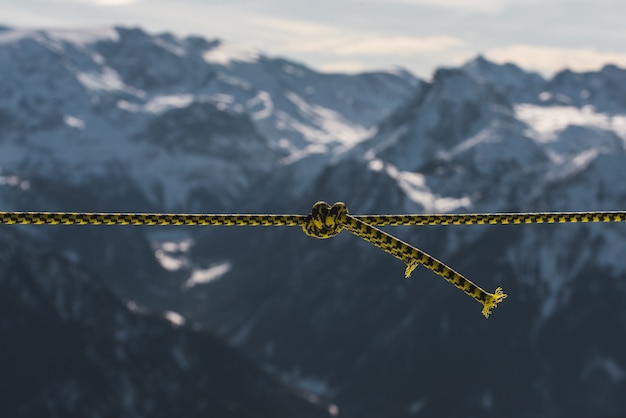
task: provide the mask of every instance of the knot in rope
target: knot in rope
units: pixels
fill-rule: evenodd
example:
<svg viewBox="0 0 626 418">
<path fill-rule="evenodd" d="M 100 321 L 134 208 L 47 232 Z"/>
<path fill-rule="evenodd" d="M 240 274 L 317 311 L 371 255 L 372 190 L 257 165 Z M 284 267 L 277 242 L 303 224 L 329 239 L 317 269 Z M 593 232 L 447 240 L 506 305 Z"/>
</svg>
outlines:
<svg viewBox="0 0 626 418">
<path fill-rule="evenodd" d="M 343 228 L 348 216 L 348 211 L 344 203 L 338 202 L 330 206 L 327 202 L 319 201 L 313 205 L 311 212 L 306 218 L 302 226 L 304 233 L 311 237 L 322 239 L 330 238 L 340 233 Z"/>
</svg>

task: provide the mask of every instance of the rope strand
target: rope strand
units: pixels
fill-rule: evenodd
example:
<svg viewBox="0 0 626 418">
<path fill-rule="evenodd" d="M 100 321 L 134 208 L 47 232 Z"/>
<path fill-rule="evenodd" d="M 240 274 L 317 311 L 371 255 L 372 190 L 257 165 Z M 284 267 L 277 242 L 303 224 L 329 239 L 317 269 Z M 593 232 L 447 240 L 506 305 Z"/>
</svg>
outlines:
<svg viewBox="0 0 626 418">
<path fill-rule="evenodd" d="M 154 213 L 90 213 L 68 212 L 0 212 L 0 224 L 34 224 L 39 225 L 46 224 L 55 225 L 59 224 L 66 225 L 200 225 L 223 226 L 301 226 L 307 216 L 297 215 L 236 214 L 176 214 Z"/>
<path fill-rule="evenodd" d="M 331 206 L 324 202 L 316 202 L 309 215 L 243 214 L 177 214 L 155 213 L 95 213 L 73 212 L 0 212 L 0 224 L 71 225 L 196 225 L 219 226 L 300 226 L 306 235 L 322 239 L 333 237 L 345 229 L 406 263 L 405 277 L 409 277 L 414 269 L 419 265 L 423 265 L 458 288 L 483 305 L 482 315 L 489 317 L 493 310 L 507 295 L 498 287 L 494 293 L 489 293 L 445 264 L 415 247 L 375 227 L 380 226 L 421 225 L 458 225 L 462 224 L 495 225 L 504 225 L 542 223 L 567 223 L 622 222 L 626 221 L 626 211 L 572 212 L 504 213 L 465 214 L 367 215 L 349 215 L 345 204 L 339 202 Z"/>
<path fill-rule="evenodd" d="M 599 211 L 597 212 L 548 212 L 526 213 L 489 213 L 467 214 L 427 214 L 405 215 L 367 215 L 355 216 L 360 220 L 371 225 L 382 226 L 419 225 L 459 225 L 464 224 L 468 225 L 475 224 L 483 225 L 487 224 L 494 225 L 528 224 L 535 223 L 581 223 L 604 222 L 626 222 L 626 211 Z"/>
</svg>

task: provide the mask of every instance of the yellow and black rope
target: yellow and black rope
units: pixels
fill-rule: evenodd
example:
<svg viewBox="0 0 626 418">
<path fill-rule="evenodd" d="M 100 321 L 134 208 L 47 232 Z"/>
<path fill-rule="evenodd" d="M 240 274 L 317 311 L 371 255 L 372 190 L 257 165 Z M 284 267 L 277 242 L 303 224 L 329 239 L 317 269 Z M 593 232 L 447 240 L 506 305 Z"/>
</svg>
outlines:
<svg viewBox="0 0 626 418">
<path fill-rule="evenodd" d="M 55 225 L 59 224 L 66 225 L 200 225 L 227 226 L 300 226 L 307 216 L 295 215 L 213 214 L 176 214 L 154 213 L 88 213 L 66 212 L 0 212 L 0 224 L 48 224 Z"/>
<path fill-rule="evenodd" d="M 371 225 L 382 226 L 417 225 L 437 225 L 486 224 L 497 225 L 544 223 L 580 223 L 603 222 L 621 222 L 626 221 L 626 211 L 602 211 L 598 212 L 554 212 L 532 213 L 495 213 L 473 214 L 435 214 L 401 215 L 372 215 L 358 216 L 359 219 Z"/>
<path fill-rule="evenodd" d="M 123 225 L 197 225 L 230 226 L 300 226 L 307 236 L 324 239 L 332 237 L 345 229 L 378 247 L 406 263 L 406 278 L 419 265 L 423 265 L 454 285 L 483 305 L 482 314 L 487 318 L 494 309 L 507 295 L 499 287 L 492 293 L 487 292 L 442 262 L 405 242 L 375 227 L 380 226 L 416 225 L 502 224 L 618 222 L 626 221 L 626 211 L 518 213 L 464 214 L 404 215 L 365 215 L 357 216 L 349 215 L 345 204 L 339 202 L 331 206 L 324 202 L 317 202 L 309 215 L 237 214 L 174 214 L 152 213 L 87 213 L 65 212 L 0 212 L 0 224 Z"/>
</svg>

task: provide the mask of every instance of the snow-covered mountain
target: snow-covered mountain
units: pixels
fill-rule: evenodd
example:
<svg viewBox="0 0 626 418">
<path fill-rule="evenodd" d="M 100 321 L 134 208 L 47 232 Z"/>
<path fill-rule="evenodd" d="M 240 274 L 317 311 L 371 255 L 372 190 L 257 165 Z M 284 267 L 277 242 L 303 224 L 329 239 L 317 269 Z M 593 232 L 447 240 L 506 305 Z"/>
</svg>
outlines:
<svg viewBox="0 0 626 418">
<path fill-rule="evenodd" d="M 96 31 L 29 31 L 11 30 L 0 33 L 2 76 L 0 80 L 3 165 L 5 170 L 35 172 L 41 176 L 63 179 L 64 183 L 80 185 L 100 177 L 113 166 L 139 188 L 152 204 L 172 209 L 194 207 L 193 201 L 223 207 L 242 195 L 253 179 L 270 170 L 281 161 L 290 161 L 312 153 L 321 153 L 345 148 L 363 139 L 372 128 L 413 92 L 420 82 L 406 72 L 374 73 L 355 76 L 318 74 L 301 65 L 251 52 L 239 51 L 219 40 L 209 41 L 193 37 L 180 39 L 168 34 L 151 36 L 138 29 L 110 28 Z"/>
<path fill-rule="evenodd" d="M 138 29 L 110 28 L 96 31 L 31 31 L 8 29 L 0 32 L 0 202 L 3 210 L 178 210 L 188 212 L 307 212 L 316 200 L 344 201 L 352 213 L 626 210 L 626 133 L 625 70 L 612 66 L 588 73 L 561 72 L 548 80 L 511 64 L 497 65 L 480 56 L 459 68 L 440 68 L 428 82 L 400 70 L 356 75 L 322 74 L 296 63 L 237 48 L 223 41 L 148 34 Z M 441 259 L 489 290 L 501 285 L 509 296 L 487 322 L 473 301 L 425 269 L 418 269 L 411 280 L 402 280 L 403 265 L 381 251 L 346 233 L 327 241 L 312 240 L 296 229 L 40 227 L 21 228 L 68 259 L 96 272 L 126 298 L 162 311 L 174 311 L 222 336 L 284 381 L 333 401 L 341 417 L 477 416 L 608 417 L 626 413 L 626 263 L 626 225 L 577 225 L 465 226 L 398 228 L 392 232 Z"/>
</svg>

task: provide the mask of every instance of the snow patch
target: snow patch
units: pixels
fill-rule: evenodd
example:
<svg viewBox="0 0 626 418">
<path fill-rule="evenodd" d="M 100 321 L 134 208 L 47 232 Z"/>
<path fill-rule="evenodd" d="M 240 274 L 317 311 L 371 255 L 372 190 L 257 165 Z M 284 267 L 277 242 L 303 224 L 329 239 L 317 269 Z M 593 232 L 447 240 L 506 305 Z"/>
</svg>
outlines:
<svg viewBox="0 0 626 418">
<path fill-rule="evenodd" d="M 65 115 L 64 118 L 64 123 L 68 126 L 77 129 L 81 130 L 85 128 L 85 123 L 83 120 L 71 115 Z"/>
<path fill-rule="evenodd" d="M 183 288 L 185 289 L 189 289 L 197 285 L 205 284 L 220 279 L 232 269 L 232 263 L 228 261 L 226 261 L 213 265 L 206 269 L 200 269 L 194 270 L 188 280 L 184 283 Z"/>
<path fill-rule="evenodd" d="M 101 66 L 103 66 L 105 63 L 105 58 L 100 54 L 96 52 L 92 52 L 91 54 L 91 58 L 93 61 L 95 63 Z"/>
<path fill-rule="evenodd" d="M 181 95 L 164 95 L 155 97 L 144 104 L 137 104 L 129 102 L 125 100 L 119 100 L 117 106 L 121 109 L 131 112 L 141 112 L 155 114 L 160 114 L 172 109 L 188 107 L 194 100 L 194 96 L 190 94 L 183 94 Z"/>
<path fill-rule="evenodd" d="M 164 317 L 175 326 L 182 326 L 185 322 L 186 321 L 184 317 L 178 313 L 176 312 L 171 311 L 167 311 L 165 312 L 164 313 Z"/>
<path fill-rule="evenodd" d="M 291 117 L 286 121 L 288 125 L 299 132 L 308 140 L 315 143 L 331 143 L 336 142 L 349 147 L 365 139 L 373 131 L 355 123 L 348 121 L 339 113 L 333 110 L 317 105 L 311 104 L 293 92 L 289 92 L 284 96 L 297 107 L 299 115 L 310 124 L 306 124 L 302 123 Z"/>
<path fill-rule="evenodd" d="M 13 187 L 19 188 L 24 191 L 30 189 L 30 184 L 27 180 L 23 180 L 19 177 L 15 175 L 0 175 L 0 186 L 4 186 Z"/>
<path fill-rule="evenodd" d="M 126 302 L 126 306 L 128 310 L 134 313 L 139 314 L 145 314 L 148 310 L 144 307 L 135 302 L 135 301 L 130 300 Z"/>
<path fill-rule="evenodd" d="M 378 172 L 382 171 L 384 167 L 384 163 L 381 159 L 373 158 L 375 159 L 371 159 L 368 163 L 368 168 L 373 171 Z"/>
<path fill-rule="evenodd" d="M 94 43 L 103 41 L 116 42 L 119 40 L 119 35 L 115 28 L 83 29 L 69 29 L 67 30 L 59 29 L 40 31 L 16 29 L 0 32 L 0 44 L 15 42 L 22 39 L 33 38 L 40 38 L 42 34 L 56 41 L 67 42 L 79 47 L 84 47 Z"/>
<path fill-rule="evenodd" d="M 301 150 L 296 150 L 290 155 L 279 160 L 278 163 L 280 165 L 288 165 L 304 159 L 312 155 L 317 154 L 325 154 L 328 152 L 328 148 L 326 145 L 318 144 L 311 144 Z"/>
<path fill-rule="evenodd" d="M 158 96 L 146 103 L 144 107 L 145 111 L 151 113 L 155 114 L 159 114 L 171 109 L 176 108 L 183 108 L 189 106 L 193 101 L 194 97 L 190 94 L 185 94 L 181 95 L 170 95 Z"/>
<path fill-rule="evenodd" d="M 579 108 L 572 106 L 540 106 L 528 104 L 515 105 L 515 114 L 518 119 L 526 123 L 530 128 L 524 133 L 540 143 L 549 143 L 557 140 L 559 132 L 571 125 L 584 126 L 613 131 L 619 136 L 626 141 L 626 116 L 621 115 L 613 116 L 597 112 L 590 106 L 586 106 Z"/>
<path fill-rule="evenodd" d="M 284 66 L 283 64 L 282 70 L 287 74 L 292 75 L 299 78 L 303 78 L 305 75 L 304 71 L 294 66 L 289 64 L 285 64 Z"/>
<path fill-rule="evenodd" d="M 253 120 L 259 120 L 267 118 L 273 114 L 274 107 L 271 96 L 268 92 L 264 91 L 259 91 L 256 96 L 250 99 L 245 103 L 252 116 Z"/>
<path fill-rule="evenodd" d="M 548 173 L 547 178 L 552 181 L 559 179 L 563 179 L 585 170 L 600 154 L 603 148 L 591 148 L 589 149 L 569 158 L 565 158 L 555 153 L 551 156 L 555 163 L 559 163 L 552 172 Z"/>
<path fill-rule="evenodd" d="M 177 257 L 174 257 L 169 254 L 161 249 L 155 250 L 155 256 L 158 261 L 163 268 L 169 271 L 178 271 L 186 265 L 185 260 Z"/>
<path fill-rule="evenodd" d="M 153 242 L 152 245 L 155 257 L 161 266 L 168 271 L 178 271 L 188 266 L 190 262 L 188 256 L 188 252 L 193 244 L 193 240 L 185 238 L 180 240 L 158 241 Z"/>
<path fill-rule="evenodd" d="M 145 92 L 127 85 L 124 83 L 118 73 L 113 69 L 109 67 L 105 67 L 99 72 L 92 71 L 86 72 L 77 72 L 76 76 L 79 82 L 88 90 L 101 91 L 108 91 L 112 92 L 121 91 L 129 93 L 139 97 L 145 96 Z"/>
<path fill-rule="evenodd" d="M 243 62 L 252 63 L 258 60 L 259 56 L 259 53 L 255 51 L 247 50 L 236 47 L 229 43 L 221 41 L 219 45 L 205 52 L 203 55 L 205 61 L 210 64 L 219 64 L 227 67 L 236 62 Z"/>
<path fill-rule="evenodd" d="M 104 41 L 113 42 L 118 42 L 120 38 L 118 33 L 112 26 L 107 28 L 85 29 L 61 29 L 47 30 L 45 33 L 52 38 L 70 43 L 74 45 L 84 47 L 95 43 Z"/>
<path fill-rule="evenodd" d="M 155 45 L 156 45 L 171 53 L 180 57 L 182 57 L 186 55 L 184 48 L 178 45 L 168 42 L 163 39 L 159 38 L 155 38 L 154 41 Z"/>
<path fill-rule="evenodd" d="M 569 164 L 575 168 L 579 170 L 587 167 L 599 154 L 600 150 L 596 148 L 592 148 L 579 154 L 573 158 Z"/>
<path fill-rule="evenodd" d="M 425 176 L 419 173 L 415 173 L 406 171 L 401 171 L 388 163 L 386 171 L 388 175 L 392 178 L 396 180 L 399 186 L 404 192 L 409 199 L 423 207 L 425 212 L 436 213 L 441 213 L 450 212 L 460 208 L 467 208 L 471 206 L 471 199 L 468 197 L 456 198 L 440 197 L 433 193 L 431 191 L 426 184 Z"/>
<path fill-rule="evenodd" d="M 543 92 L 542 92 L 538 95 L 538 99 L 543 102 L 548 101 L 553 97 L 552 93 L 545 91 Z"/>
<path fill-rule="evenodd" d="M 164 251 L 171 252 L 186 252 L 190 249 L 192 244 L 192 240 L 188 239 L 178 242 L 173 241 L 171 242 L 162 242 L 161 247 Z"/>
</svg>

